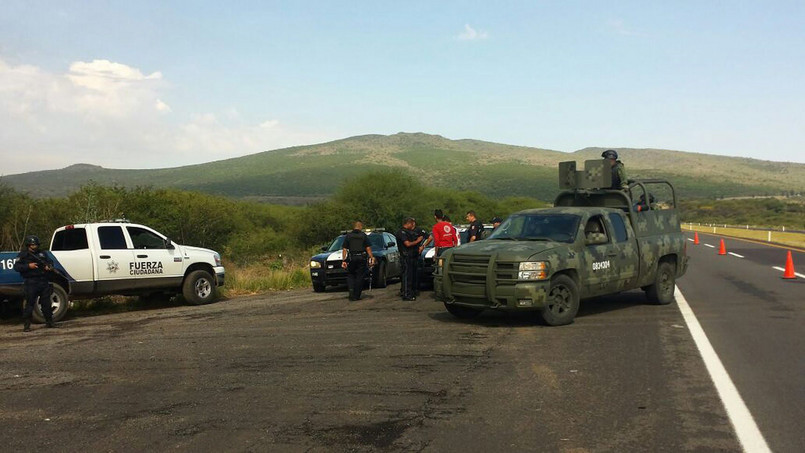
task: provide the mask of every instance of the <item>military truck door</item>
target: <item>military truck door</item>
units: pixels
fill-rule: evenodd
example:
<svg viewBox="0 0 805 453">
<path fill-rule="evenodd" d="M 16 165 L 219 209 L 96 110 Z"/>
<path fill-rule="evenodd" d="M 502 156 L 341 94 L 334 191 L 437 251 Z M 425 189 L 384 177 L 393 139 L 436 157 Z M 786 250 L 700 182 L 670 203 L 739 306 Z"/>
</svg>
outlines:
<svg viewBox="0 0 805 453">
<path fill-rule="evenodd" d="M 612 212 L 607 215 L 608 224 L 606 226 L 616 255 L 609 257 L 615 271 L 614 279 L 612 281 L 611 292 L 617 292 L 632 289 L 635 287 L 637 281 L 639 256 L 634 235 L 626 225 L 627 219 L 624 218 L 625 214 L 621 212 Z"/>
<path fill-rule="evenodd" d="M 584 268 L 580 273 L 585 297 L 611 293 L 613 288 L 617 286 L 617 266 L 618 248 L 613 242 L 605 227 L 606 223 L 602 215 L 593 215 L 585 223 L 583 240 L 585 244 L 583 255 Z"/>
</svg>

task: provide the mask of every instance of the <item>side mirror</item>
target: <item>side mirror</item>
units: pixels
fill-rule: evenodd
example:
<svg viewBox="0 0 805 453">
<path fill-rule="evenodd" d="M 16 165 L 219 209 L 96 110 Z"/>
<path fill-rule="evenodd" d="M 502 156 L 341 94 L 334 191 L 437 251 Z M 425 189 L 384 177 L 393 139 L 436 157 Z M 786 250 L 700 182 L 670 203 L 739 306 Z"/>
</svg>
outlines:
<svg viewBox="0 0 805 453">
<path fill-rule="evenodd" d="M 323 252 L 327 251 L 327 247 L 325 246 L 321 246 L 320 249 L 321 252 Z"/>
<path fill-rule="evenodd" d="M 165 238 L 163 242 L 164 242 L 164 248 L 170 250 L 176 249 L 172 242 L 169 238 Z"/>
</svg>

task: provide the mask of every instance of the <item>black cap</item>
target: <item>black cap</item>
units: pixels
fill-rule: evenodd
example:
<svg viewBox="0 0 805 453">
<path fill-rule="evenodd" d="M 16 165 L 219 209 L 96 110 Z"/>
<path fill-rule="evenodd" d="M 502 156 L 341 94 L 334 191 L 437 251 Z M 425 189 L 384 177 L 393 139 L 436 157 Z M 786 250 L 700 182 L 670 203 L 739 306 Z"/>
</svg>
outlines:
<svg viewBox="0 0 805 453">
<path fill-rule="evenodd" d="M 34 235 L 30 235 L 25 238 L 24 243 L 26 246 L 35 245 L 39 246 L 40 245 L 40 241 L 38 237 Z"/>
<path fill-rule="evenodd" d="M 491 219 L 491 223 L 502 223 L 502 219 L 501 218 L 496 216 Z"/>
</svg>

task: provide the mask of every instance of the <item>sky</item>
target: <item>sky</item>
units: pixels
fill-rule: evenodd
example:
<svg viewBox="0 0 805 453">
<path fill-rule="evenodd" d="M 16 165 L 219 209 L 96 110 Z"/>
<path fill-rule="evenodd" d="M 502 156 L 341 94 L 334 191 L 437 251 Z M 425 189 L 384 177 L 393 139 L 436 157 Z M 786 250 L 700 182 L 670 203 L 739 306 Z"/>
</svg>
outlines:
<svg viewBox="0 0 805 453">
<path fill-rule="evenodd" d="M 419 132 L 573 152 L 586 147 L 659 148 L 805 164 L 805 1 L 538 1 L 216 1 L 72 1 L 4 0 L 0 13 L 0 175 L 59 168 L 82 162 L 110 168 L 165 168 L 226 159 L 289 146 L 313 144 L 357 135 Z"/>
</svg>

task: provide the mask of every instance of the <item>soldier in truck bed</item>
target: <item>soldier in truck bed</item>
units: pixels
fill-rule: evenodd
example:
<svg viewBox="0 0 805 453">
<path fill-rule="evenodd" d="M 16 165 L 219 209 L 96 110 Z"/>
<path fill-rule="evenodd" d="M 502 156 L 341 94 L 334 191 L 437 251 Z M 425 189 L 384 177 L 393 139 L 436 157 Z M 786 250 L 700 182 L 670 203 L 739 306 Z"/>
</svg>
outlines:
<svg viewBox="0 0 805 453">
<path fill-rule="evenodd" d="M 612 184 L 611 188 L 614 189 L 624 190 L 628 189 L 628 183 L 624 165 L 618 158 L 618 153 L 614 150 L 609 149 L 602 153 L 602 157 L 610 163 L 612 174 Z"/>
<path fill-rule="evenodd" d="M 14 270 L 20 273 L 24 280 L 24 291 L 26 302 L 23 313 L 24 327 L 25 332 L 30 331 L 31 320 L 37 299 L 38 299 L 41 307 L 42 313 L 46 321 L 46 327 L 51 328 L 55 327 L 52 318 L 51 298 L 53 293 L 53 289 L 47 275 L 53 268 L 53 264 L 45 253 L 39 251 L 40 242 L 38 237 L 32 235 L 25 238 L 24 249 L 20 252 L 14 265 Z"/>
</svg>

